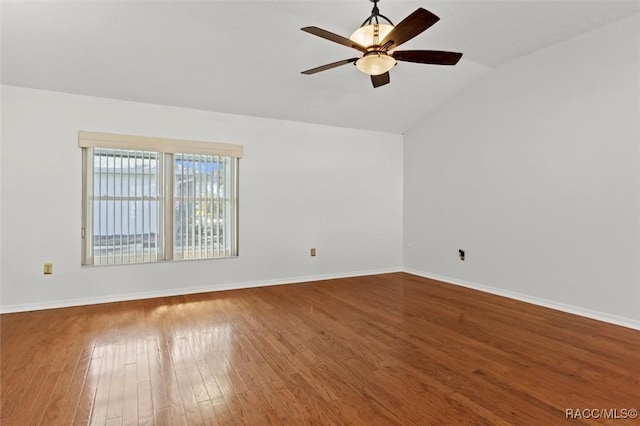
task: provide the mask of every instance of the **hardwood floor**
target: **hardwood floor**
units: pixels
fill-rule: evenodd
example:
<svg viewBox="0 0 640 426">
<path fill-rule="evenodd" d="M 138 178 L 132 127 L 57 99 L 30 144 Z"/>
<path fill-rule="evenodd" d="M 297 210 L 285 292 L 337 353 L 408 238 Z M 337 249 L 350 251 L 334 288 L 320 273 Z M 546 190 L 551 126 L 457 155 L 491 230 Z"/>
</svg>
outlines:
<svg viewBox="0 0 640 426">
<path fill-rule="evenodd" d="M 1 315 L 1 425 L 70 424 L 126 425 L 237 424 L 400 424 L 404 425 L 481 424 L 584 424 L 595 420 L 566 419 L 566 409 L 616 409 L 619 418 L 640 408 L 640 332 L 402 273 L 384 275 L 13 314 Z M 600 423 L 633 424 L 634 420 L 599 419 Z"/>
</svg>

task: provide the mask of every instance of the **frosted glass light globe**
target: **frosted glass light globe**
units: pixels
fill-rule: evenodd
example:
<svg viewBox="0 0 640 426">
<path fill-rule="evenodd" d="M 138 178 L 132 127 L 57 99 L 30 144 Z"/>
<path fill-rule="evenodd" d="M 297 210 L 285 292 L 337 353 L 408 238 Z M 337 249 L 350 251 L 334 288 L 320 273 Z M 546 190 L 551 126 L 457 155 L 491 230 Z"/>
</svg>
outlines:
<svg viewBox="0 0 640 426">
<path fill-rule="evenodd" d="M 378 45 L 394 27 L 388 24 L 371 24 L 360 27 L 350 35 L 349 39 L 365 47 L 369 47 L 371 46 Z M 377 27 L 378 31 L 377 38 L 375 35 L 375 29 Z"/>
<path fill-rule="evenodd" d="M 378 75 L 383 74 L 391 69 L 396 64 L 396 60 L 394 58 L 383 53 L 377 53 L 373 52 L 368 54 L 356 61 L 356 67 L 364 73 L 371 75 Z"/>
</svg>

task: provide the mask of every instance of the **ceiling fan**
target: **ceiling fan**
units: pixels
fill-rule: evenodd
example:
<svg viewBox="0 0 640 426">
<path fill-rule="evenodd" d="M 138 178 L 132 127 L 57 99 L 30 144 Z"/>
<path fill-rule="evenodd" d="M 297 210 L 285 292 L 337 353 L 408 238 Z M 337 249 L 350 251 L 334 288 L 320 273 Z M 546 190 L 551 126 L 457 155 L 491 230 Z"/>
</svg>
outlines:
<svg viewBox="0 0 640 426">
<path fill-rule="evenodd" d="M 380 0 L 369 0 L 375 4 L 371 14 L 353 34 L 347 38 L 314 26 L 305 27 L 301 30 L 339 44 L 356 49 L 363 54 L 360 58 L 356 57 L 327 64 L 304 71 L 301 74 L 309 75 L 341 66 L 352 62 L 359 70 L 371 76 L 374 89 L 390 82 L 389 70 L 399 61 L 439 65 L 454 65 L 462 58 L 462 53 L 428 50 L 417 50 L 391 51 L 423 32 L 437 22 L 441 18 L 420 7 L 395 26 L 388 18 L 380 14 L 377 4 Z"/>
</svg>

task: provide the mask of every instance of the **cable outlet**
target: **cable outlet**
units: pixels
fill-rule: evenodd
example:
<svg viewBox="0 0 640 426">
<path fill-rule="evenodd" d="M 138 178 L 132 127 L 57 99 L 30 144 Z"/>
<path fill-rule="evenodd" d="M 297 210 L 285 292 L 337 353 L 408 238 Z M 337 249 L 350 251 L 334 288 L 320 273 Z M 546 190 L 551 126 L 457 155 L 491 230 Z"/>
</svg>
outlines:
<svg viewBox="0 0 640 426">
<path fill-rule="evenodd" d="M 310 256 L 314 257 L 315 255 L 316 257 L 316 248 L 311 248 L 310 251 Z"/>
<path fill-rule="evenodd" d="M 53 263 L 44 263 L 44 266 L 43 271 L 45 275 L 49 275 L 53 274 Z"/>
</svg>

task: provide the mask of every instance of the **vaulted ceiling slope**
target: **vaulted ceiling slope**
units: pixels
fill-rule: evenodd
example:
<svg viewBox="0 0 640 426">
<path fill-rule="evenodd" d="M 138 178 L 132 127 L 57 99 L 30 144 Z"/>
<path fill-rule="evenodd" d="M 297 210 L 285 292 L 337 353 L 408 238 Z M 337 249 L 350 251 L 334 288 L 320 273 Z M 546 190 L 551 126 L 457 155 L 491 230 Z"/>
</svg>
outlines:
<svg viewBox="0 0 640 426">
<path fill-rule="evenodd" d="M 382 0 L 379 4 L 381 12 L 396 23 L 418 7 L 424 7 L 442 18 L 433 27 L 404 45 L 403 49 L 431 49 L 464 52 L 463 58 L 454 68 L 401 63 L 392 70 L 392 85 L 373 89 L 367 77 L 349 65 L 312 76 L 300 75 L 301 70 L 353 56 L 352 50 L 299 31 L 302 26 L 314 25 L 348 37 L 369 14 L 372 4 L 366 0 L 318 1 L 104 1 L 2 1 L 1 6 L 1 84 L 229 113 L 399 133 L 406 132 L 437 107 L 489 69 L 526 54 L 639 12 L 639 1 L 429 1 L 417 2 Z"/>
</svg>

